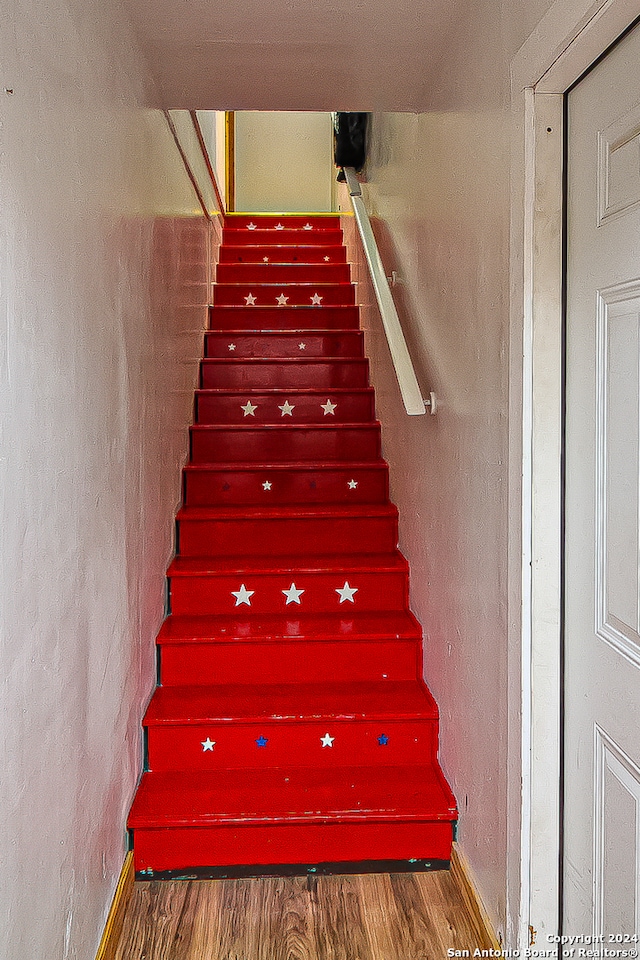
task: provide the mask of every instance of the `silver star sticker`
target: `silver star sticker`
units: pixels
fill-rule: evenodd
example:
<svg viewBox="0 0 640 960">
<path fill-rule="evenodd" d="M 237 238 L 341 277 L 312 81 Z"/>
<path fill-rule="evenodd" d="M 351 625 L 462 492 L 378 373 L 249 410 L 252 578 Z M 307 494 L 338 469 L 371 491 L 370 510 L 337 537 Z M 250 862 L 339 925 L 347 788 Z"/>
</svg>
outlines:
<svg viewBox="0 0 640 960">
<path fill-rule="evenodd" d="M 330 258 L 328 255 L 324 257 L 324 261 L 327 262 L 331 261 L 330 260 Z"/>
<path fill-rule="evenodd" d="M 302 342 L 298 345 L 300 351 L 302 351 L 306 349 L 306 343 Z"/>
<path fill-rule="evenodd" d="M 353 479 L 351 479 L 348 483 L 349 490 L 350 489 L 356 489 L 358 485 L 358 482 Z"/>
<path fill-rule="evenodd" d="M 216 741 L 212 741 L 209 737 L 206 740 L 201 742 L 203 748 L 203 752 L 209 751 L 213 752 Z"/>
<path fill-rule="evenodd" d="M 278 408 L 282 411 L 280 416 L 292 416 L 292 412 L 296 405 L 291 405 L 287 399 L 283 405 L 279 405 Z"/>
<path fill-rule="evenodd" d="M 264 264 L 269 262 L 269 257 L 265 256 L 263 259 Z"/>
<path fill-rule="evenodd" d="M 283 294 L 282 294 L 276 298 L 277 303 L 280 305 L 286 305 L 289 298 Z"/>
<path fill-rule="evenodd" d="M 236 349 L 236 344 L 232 343 L 231 342 L 228 346 L 228 350 L 233 353 Z"/>
<path fill-rule="evenodd" d="M 321 739 L 322 747 L 332 747 L 335 737 L 331 737 L 329 733 L 326 733 Z"/>
<path fill-rule="evenodd" d="M 247 229 L 251 230 L 255 230 L 257 228 L 255 224 L 252 222 L 247 225 Z"/>
<path fill-rule="evenodd" d="M 246 404 L 241 406 L 244 416 L 255 416 L 255 410 L 257 409 L 257 405 L 253 405 L 249 399 Z"/>
<path fill-rule="evenodd" d="M 232 595 L 236 597 L 236 601 L 235 606 L 240 606 L 238 605 L 245 604 L 251 606 L 250 598 L 254 593 L 256 591 L 249 591 L 243 583 L 241 585 L 238 591 L 231 591 Z"/>
<path fill-rule="evenodd" d="M 282 590 L 282 592 L 286 598 L 286 605 L 293 603 L 301 604 L 300 597 L 305 591 L 304 589 L 297 589 L 293 582 L 288 590 Z"/>
<path fill-rule="evenodd" d="M 335 411 L 337 404 L 331 402 L 328 398 L 325 404 L 321 404 L 321 408 L 323 409 L 325 415 L 335 415 Z"/>
<path fill-rule="evenodd" d="M 320 296 L 316 293 L 311 297 L 311 301 L 312 305 L 320 305 L 322 301 L 323 297 Z"/>
<path fill-rule="evenodd" d="M 286 228 L 280 223 L 278 223 L 275 227 L 276 230 L 283 230 Z"/>
<path fill-rule="evenodd" d="M 246 305 L 255 305 L 256 301 L 256 298 L 251 294 L 253 293 L 249 293 L 248 295 L 244 297 Z"/>
<path fill-rule="evenodd" d="M 358 588 L 354 588 L 350 587 L 348 581 L 345 581 L 343 588 L 336 588 L 335 592 L 339 594 L 341 604 L 346 601 L 353 603 L 355 602 L 353 598 L 355 593 L 358 592 Z"/>
<path fill-rule="evenodd" d="M 270 481 L 266 481 L 262 483 L 262 486 L 265 491 L 270 491 L 272 488 L 272 484 Z"/>
<path fill-rule="evenodd" d="M 306 230 L 312 230 L 313 228 L 313 226 L 309 223 L 308 223 L 304 225 L 303 229 Z"/>
</svg>

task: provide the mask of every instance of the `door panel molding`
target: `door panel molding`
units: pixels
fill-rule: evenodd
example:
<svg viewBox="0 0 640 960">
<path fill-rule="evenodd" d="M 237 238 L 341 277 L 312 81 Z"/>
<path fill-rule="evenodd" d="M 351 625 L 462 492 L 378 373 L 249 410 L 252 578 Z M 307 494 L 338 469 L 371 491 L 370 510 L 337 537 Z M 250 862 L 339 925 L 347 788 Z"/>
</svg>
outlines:
<svg viewBox="0 0 640 960">
<path fill-rule="evenodd" d="M 629 463 L 626 453 L 625 433 L 634 433 L 636 443 L 640 430 L 638 418 L 640 398 L 637 394 L 637 372 L 640 367 L 640 279 L 613 286 L 598 292 L 597 319 L 596 384 L 597 396 L 596 457 L 596 635 L 635 666 L 640 668 L 640 611 L 638 601 L 638 585 L 640 581 L 640 545 L 638 537 L 640 477 L 640 463 Z M 612 352 L 621 355 L 619 361 L 633 365 L 635 397 L 631 398 L 619 396 L 625 387 L 621 377 L 610 377 Z M 627 596 L 612 598 L 610 571 L 614 566 L 618 577 L 621 569 L 630 570 Z M 635 475 L 618 479 L 618 490 L 610 490 L 611 476 L 614 472 L 616 450 L 622 467 Z M 636 411 L 636 421 L 616 415 L 615 402 Z M 611 516 L 616 509 L 632 508 L 633 516 Z M 614 328 L 623 324 L 627 329 L 620 332 L 618 344 L 614 343 Z M 631 486 L 635 496 L 633 500 L 621 486 Z M 612 607 L 617 600 L 617 614 Z M 626 613 L 621 607 L 630 606 Z"/>
<path fill-rule="evenodd" d="M 634 829 L 625 831 L 624 839 L 631 854 L 626 856 L 630 882 L 627 886 L 629 897 L 634 902 L 628 905 L 634 913 L 634 926 L 637 931 L 640 927 L 640 768 L 610 736 L 596 723 L 594 733 L 594 840 L 593 863 L 593 897 L 594 933 L 599 936 L 622 928 L 606 923 L 606 888 L 608 860 L 608 850 L 613 844 L 608 834 L 612 831 L 612 824 L 607 822 L 606 809 L 609 775 L 627 792 L 633 803 L 634 811 Z M 621 865 L 614 861 L 610 866 L 612 870 Z M 617 826 L 624 831 L 624 822 Z"/>
</svg>

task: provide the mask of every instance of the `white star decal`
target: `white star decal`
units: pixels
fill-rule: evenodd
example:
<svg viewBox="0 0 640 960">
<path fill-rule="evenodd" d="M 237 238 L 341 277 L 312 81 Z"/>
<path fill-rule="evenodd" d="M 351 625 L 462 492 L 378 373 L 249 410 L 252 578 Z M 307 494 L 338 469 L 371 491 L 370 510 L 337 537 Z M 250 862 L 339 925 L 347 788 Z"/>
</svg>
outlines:
<svg viewBox="0 0 640 960">
<path fill-rule="evenodd" d="M 233 353 L 236 349 L 236 344 L 232 343 L 231 342 L 228 346 L 228 350 Z"/>
<path fill-rule="evenodd" d="M 253 230 L 257 229 L 256 224 L 255 224 L 252 222 L 246 225 L 248 230 Z"/>
<path fill-rule="evenodd" d="M 248 295 L 244 297 L 246 305 L 255 305 L 256 301 L 256 298 L 251 294 L 253 293 L 249 293 Z"/>
<path fill-rule="evenodd" d="M 327 254 L 324 258 L 325 263 L 330 261 L 330 258 Z"/>
<path fill-rule="evenodd" d="M 244 417 L 249 416 L 255 416 L 255 410 L 257 409 L 257 405 L 253 405 L 249 399 L 246 404 L 241 406 L 243 413 Z"/>
<path fill-rule="evenodd" d="M 301 604 L 300 597 L 305 591 L 304 589 L 297 589 L 293 582 L 288 590 L 282 590 L 282 592 L 286 598 L 286 605 L 293 603 Z"/>
<path fill-rule="evenodd" d="M 270 491 L 272 488 L 272 482 L 268 481 L 262 482 L 262 486 L 265 491 Z"/>
<path fill-rule="evenodd" d="M 349 490 L 350 489 L 356 489 L 358 485 L 358 481 L 351 479 L 348 483 Z"/>
<path fill-rule="evenodd" d="M 302 351 L 306 349 L 306 343 L 302 342 L 298 345 L 300 351 Z"/>
<path fill-rule="evenodd" d="M 323 409 L 325 415 L 335 415 L 335 411 L 337 404 L 331 402 L 329 398 L 328 398 L 325 404 L 321 404 L 321 408 Z"/>
<path fill-rule="evenodd" d="M 231 591 L 232 595 L 236 597 L 236 601 L 235 606 L 240 606 L 238 605 L 245 604 L 251 606 L 250 598 L 254 593 L 256 591 L 249 591 L 243 583 L 241 585 L 238 591 Z"/>
<path fill-rule="evenodd" d="M 308 223 L 304 225 L 303 229 L 308 231 L 313 229 L 313 226 L 309 223 Z"/>
<path fill-rule="evenodd" d="M 265 256 L 263 259 L 264 264 L 269 262 L 269 257 Z"/>
<path fill-rule="evenodd" d="M 287 399 L 283 405 L 279 405 L 278 407 L 281 411 L 281 416 L 292 416 L 292 412 L 296 405 L 291 405 Z"/>
<path fill-rule="evenodd" d="M 341 604 L 346 601 L 353 603 L 355 602 L 353 598 L 354 594 L 358 592 L 358 588 L 354 588 L 350 587 L 348 581 L 345 581 L 343 588 L 338 588 L 334 591 L 339 594 Z"/>
<path fill-rule="evenodd" d="M 289 298 L 283 294 L 282 294 L 276 298 L 278 305 L 286 305 Z"/>
<path fill-rule="evenodd" d="M 316 293 L 311 297 L 311 301 L 312 305 L 320 305 L 322 301 L 323 297 L 320 296 Z"/>
<path fill-rule="evenodd" d="M 208 736 L 207 740 L 201 742 L 203 748 L 203 752 L 209 751 L 213 752 L 216 741 L 212 741 Z"/>
<path fill-rule="evenodd" d="M 335 737 L 331 737 L 329 733 L 326 733 L 321 739 L 322 747 L 332 747 Z"/>
<path fill-rule="evenodd" d="M 275 227 L 276 230 L 283 230 L 286 228 L 280 223 L 278 223 Z"/>
</svg>

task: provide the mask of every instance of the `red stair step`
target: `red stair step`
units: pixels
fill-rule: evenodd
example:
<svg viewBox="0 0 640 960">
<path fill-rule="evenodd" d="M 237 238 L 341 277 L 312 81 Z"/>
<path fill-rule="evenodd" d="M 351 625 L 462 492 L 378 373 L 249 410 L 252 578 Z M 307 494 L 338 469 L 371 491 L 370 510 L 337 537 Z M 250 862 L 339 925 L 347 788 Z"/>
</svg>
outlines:
<svg viewBox="0 0 640 960">
<path fill-rule="evenodd" d="M 156 688 L 143 722 L 147 729 L 148 765 L 152 771 L 231 769 L 241 767 L 315 766 L 392 765 L 429 762 L 437 756 L 438 710 L 429 692 L 419 680 L 401 682 L 347 683 L 302 683 L 275 685 L 230 685 Z"/>
<path fill-rule="evenodd" d="M 214 331 L 205 333 L 205 358 L 285 358 L 298 359 L 304 357 L 363 357 L 363 334 L 359 331 L 332 331 L 308 330 L 287 332 L 235 331 L 222 332 Z"/>
<path fill-rule="evenodd" d="M 196 410 L 195 417 L 197 423 L 281 423 L 283 419 L 281 407 L 287 398 L 294 407 L 296 422 L 314 423 L 321 422 L 354 423 L 375 421 L 374 395 L 371 387 L 352 389 L 334 387 L 330 391 L 277 389 L 257 391 L 229 391 L 212 389 L 196 391 Z"/>
<path fill-rule="evenodd" d="M 323 554 L 340 551 L 344 554 L 391 551 L 397 546 L 397 509 L 391 505 L 314 506 L 291 507 L 183 507 L 177 515 L 179 554 L 185 557 L 210 556 L 273 556 Z"/>
<path fill-rule="evenodd" d="M 193 463 L 219 463 L 246 462 L 253 459 L 257 462 L 307 462 L 319 460 L 342 461 L 376 459 L 380 457 L 380 424 L 305 424 L 287 423 L 273 426 L 225 425 L 197 424 L 191 427 L 191 457 Z M 263 478 L 263 489 L 269 493 L 273 488 L 273 481 L 268 471 Z"/>
<path fill-rule="evenodd" d="M 257 306 L 315 306 L 318 310 L 322 307 L 338 305 L 353 305 L 355 301 L 354 286 L 349 282 L 337 283 L 285 283 L 246 282 L 217 284 L 213 288 L 213 305 L 234 305 L 250 307 Z"/>
<path fill-rule="evenodd" d="M 235 245 L 263 243 L 316 245 L 342 244 L 343 240 L 339 217 L 329 217 L 324 220 L 302 219 L 290 217 L 250 217 L 244 220 L 227 216 L 223 228 L 223 245 Z"/>
<path fill-rule="evenodd" d="M 350 266 L 345 262 L 330 263 L 330 262 L 303 263 L 271 262 L 266 253 L 260 262 L 237 262 L 233 263 L 219 262 L 216 269 L 216 283 L 285 283 L 351 283 Z M 267 262 L 263 259 L 267 256 Z"/>
<path fill-rule="evenodd" d="M 174 773 L 145 773 L 130 814 L 129 825 L 134 831 L 135 870 L 177 870 L 209 865 L 347 862 L 362 860 L 429 859 L 449 861 L 453 822 L 457 816 L 454 798 L 436 766 L 411 766 L 347 768 L 318 768 L 215 771 L 176 778 Z"/>
<path fill-rule="evenodd" d="M 369 462 L 351 462 L 346 465 L 312 462 L 305 464 L 296 463 L 268 464 L 189 464 L 184 470 L 184 503 L 192 506 L 225 503 L 262 505 L 264 501 L 264 482 L 269 473 L 271 504 L 328 503 L 380 503 L 388 500 L 388 465 L 380 459 Z"/>
<path fill-rule="evenodd" d="M 176 558 L 169 567 L 171 612 L 178 615 L 193 614 L 233 613 L 237 606 L 247 607 L 254 613 L 283 614 L 288 606 L 290 614 L 338 613 L 350 608 L 359 612 L 408 610 L 407 561 L 397 552 L 385 554 L 315 557 L 291 556 L 286 563 L 278 563 L 276 559 L 248 555 L 242 561 L 229 558 Z M 292 600 L 298 589 L 304 591 L 297 602 Z"/>
<path fill-rule="evenodd" d="M 241 613 L 243 606 L 230 616 L 168 616 L 157 639 L 160 650 L 160 677 L 163 685 L 181 685 L 231 683 L 266 683 L 305 682 L 344 681 L 405 680 L 418 678 L 422 670 L 420 627 L 409 612 L 365 614 L 345 611 L 336 615 L 300 615 L 296 612 L 258 617 Z"/>
<path fill-rule="evenodd" d="M 323 213 L 243 212 L 234 212 L 226 213 L 224 224 L 227 227 L 232 227 L 236 229 L 250 229 L 257 226 L 264 229 L 272 230 L 283 227 L 294 229 L 304 229 L 305 233 L 310 230 L 335 229 L 340 227 L 340 213 Z"/>
<path fill-rule="evenodd" d="M 361 387 L 368 386 L 369 367 L 367 358 L 311 358 L 273 359 L 250 358 L 237 360 L 219 359 L 202 359 L 201 364 L 201 388 L 243 387 L 258 390 L 271 387 L 282 388 L 292 388 L 327 389 L 333 387 Z"/>
<path fill-rule="evenodd" d="M 220 263 L 263 263 L 265 256 L 270 263 L 346 263 L 346 248 L 340 244 L 329 245 L 307 244 L 295 244 L 289 245 L 281 244 L 266 243 L 262 244 L 244 244 L 236 246 L 228 244 L 220 247 Z"/>
<path fill-rule="evenodd" d="M 285 330 L 292 329 L 299 331 L 310 329 L 359 329 L 359 308 L 354 305 L 312 306 L 268 306 L 256 305 L 248 309 L 243 305 L 217 305 L 209 308 L 209 325 L 212 330 Z"/>
</svg>

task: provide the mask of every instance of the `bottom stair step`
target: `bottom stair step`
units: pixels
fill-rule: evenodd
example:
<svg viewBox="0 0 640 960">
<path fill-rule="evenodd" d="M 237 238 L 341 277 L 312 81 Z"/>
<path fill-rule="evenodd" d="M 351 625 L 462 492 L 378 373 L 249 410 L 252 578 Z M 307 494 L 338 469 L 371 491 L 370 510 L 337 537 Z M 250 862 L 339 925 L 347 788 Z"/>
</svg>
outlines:
<svg viewBox="0 0 640 960">
<path fill-rule="evenodd" d="M 138 872 L 156 872 L 228 865 L 342 862 L 352 861 L 430 859 L 449 861 L 453 823 L 457 818 L 456 801 L 437 766 L 408 766 L 382 768 L 233 770 L 176 777 L 175 773 L 145 773 L 129 816 L 129 828 L 134 831 L 135 866 Z"/>
</svg>

